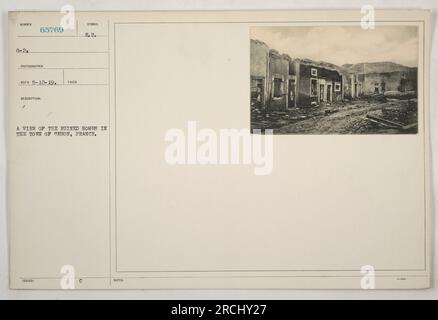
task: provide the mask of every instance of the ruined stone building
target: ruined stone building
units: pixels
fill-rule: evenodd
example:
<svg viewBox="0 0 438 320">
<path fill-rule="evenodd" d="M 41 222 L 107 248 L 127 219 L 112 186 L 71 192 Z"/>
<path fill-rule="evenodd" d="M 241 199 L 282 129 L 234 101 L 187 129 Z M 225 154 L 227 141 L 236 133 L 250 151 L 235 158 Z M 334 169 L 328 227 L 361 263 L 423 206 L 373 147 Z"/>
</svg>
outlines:
<svg viewBox="0 0 438 320">
<path fill-rule="evenodd" d="M 269 90 L 268 103 L 270 110 L 286 110 L 290 108 L 289 103 L 288 94 L 291 89 L 290 84 L 290 74 L 289 70 L 291 58 L 287 55 L 281 54 L 275 50 L 270 50 L 269 55 L 269 59 L 268 70 L 269 74 L 268 89 Z"/>
<path fill-rule="evenodd" d="M 373 63 L 361 63 L 354 65 L 349 65 L 347 71 L 349 73 L 350 81 L 350 92 L 352 98 L 357 97 L 362 95 L 366 96 L 376 94 L 383 94 L 388 91 L 401 92 L 413 92 L 417 90 L 417 68 L 413 68 L 407 67 L 390 62 L 377 62 Z"/>
<path fill-rule="evenodd" d="M 295 94 L 294 107 L 320 105 L 323 103 L 328 103 L 342 100 L 343 96 L 343 82 L 342 75 L 336 70 L 309 60 L 296 59 L 291 63 L 290 72 L 296 76 L 296 84 L 294 88 Z"/>
<path fill-rule="evenodd" d="M 346 99 L 353 99 L 376 94 L 383 94 L 388 91 L 407 92 L 413 92 L 417 90 L 417 68 L 410 68 L 390 62 L 362 63 L 338 66 L 325 62 L 317 62 L 306 59 L 293 59 L 289 56 L 269 48 L 265 43 L 257 40 L 250 40 L 250 47 L 251 105 L 256 108 L 274 111 L 285 111 L 295 108 L 313 106 L 321 106 L 329 103 Z"/>
<path fill-rule="evenodd" d="M 257 40 L 251 40 L 250 72 L 251 76 L 251 104 L 272 110 L 286 110 L 290 107 L 288 98 L 290 74 L 289 69 L 291 58 L 285 54 L 281 54 L 277 51 L 269 48 L 265 43 Z"/>
<path fill-rule="evenodd" d="M 257 40 L 251 40 L 250 68 L 251 78 L 251 105 L 271 110 L 286 111 L 293 108 L 315 105 L 319 105 L 323 103 L 341 100 L 343 96 L 343 80 L 341 74 L 336 70 L 308 60 L 295 59 L 291 59 L 288 55 L 282 54 L 275 50 L 270 49 L 265 43 Z"/>
<path fill-rule="evenodd" d="M 347 72 L 343 75 L 344 83 L 344 98 L 349 99 L 354 99 L 359 97 L 363 95 L 363 76 L 353 72 Z"/>
<path fill-rule="evenodd" d="M 268 77 L 269 54 L 270 48 L 264 43 L 257 40 L 250 40 L 250 74 L 251 104 L 259 106 L 266 107 L 268 103 L 267 99 L 268 85 L 267 77 Z"/>
<path fill-rule="evenodd" d="M 364 79 L 364 93 L 367 94 L 380 93 L 384 93 L 388 91 L 396 91 L 400 92 L 417 91 L 417 70 L 411 70 L 409 71 L 398 71 L 379 73 L 368 73 L 363 75 Z"/>
</svg>

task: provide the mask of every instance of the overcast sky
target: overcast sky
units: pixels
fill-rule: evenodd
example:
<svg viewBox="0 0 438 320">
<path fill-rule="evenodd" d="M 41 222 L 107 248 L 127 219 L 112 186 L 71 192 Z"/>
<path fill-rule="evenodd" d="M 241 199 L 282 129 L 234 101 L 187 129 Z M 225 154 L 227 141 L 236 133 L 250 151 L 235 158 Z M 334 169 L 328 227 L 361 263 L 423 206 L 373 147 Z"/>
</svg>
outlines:
<svg viewBox="0 0 438 320">
<path fill-rule="evenodd" d="M 351 63 L 389 61 L 408 66 L 418 66 L 418 31 L 416 26 L 376 26 L 374 30 L 365 30 L 358 26 L 325 26 L 323 27 L 251 27 L 251 38 L 263 41 L 271 48 L 287 54 L 294 58 L 308 58 L 313 60 L 330 62 L 339 65 Z"/>
</svg>

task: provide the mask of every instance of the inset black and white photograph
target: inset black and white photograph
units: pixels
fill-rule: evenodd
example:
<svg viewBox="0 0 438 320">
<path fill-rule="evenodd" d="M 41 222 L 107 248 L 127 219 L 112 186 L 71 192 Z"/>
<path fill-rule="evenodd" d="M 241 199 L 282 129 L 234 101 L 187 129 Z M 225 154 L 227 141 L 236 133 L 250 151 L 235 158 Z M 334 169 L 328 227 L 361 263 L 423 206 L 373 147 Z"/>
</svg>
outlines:
<svg viewBox="0 0 438 320">
<path fill-rule="evenodd" d="M 373 29 L 364 29 L 359 26 L 292 26 L 250 27 L 250 87 L 251 131 L 273 129 L 274 134 L 415 134 L 418 130 L 418 28 L 414 26 L 377 26 Z"/>
</svg>

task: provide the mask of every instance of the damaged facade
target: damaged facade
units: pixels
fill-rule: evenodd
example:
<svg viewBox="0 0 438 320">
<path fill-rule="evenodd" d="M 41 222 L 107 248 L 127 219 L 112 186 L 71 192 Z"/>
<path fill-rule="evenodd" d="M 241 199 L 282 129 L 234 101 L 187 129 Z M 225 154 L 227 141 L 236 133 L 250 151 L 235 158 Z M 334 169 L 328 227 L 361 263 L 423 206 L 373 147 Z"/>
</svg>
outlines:
<svg viewBox="0 0 438 320">
<path fill-rule="evenodd" d="M 251 76 L 251 105 L 263 108 L 268 108 L 272 110 L 283 110 L 288 109 L 289 105 L 288 93 L 290 88 L 289 81 L 291 78 L 289 71 L 289 67 L 291 59 L 288 55 L 281 54 L 275 50 L 271 49 L 263 42 L 256 40 L 251 40 L 250 72 Z"/>
<path fill-rule="evenodd" d="M 251 104 L 259 106 L 266 106 L 267 100 L 266 93 L 268 92 L 267 81 L 268 72 L 269 54 L 270 49 L 266 44 L 260 41 L 256 40 L 250 40 L 250 72 L 251 78 L 250 82 L 251 86 Z"/>
<path fill-rule="evenodd" d="M 321 105 L 323 103 L 328 103 L 342 100 L 343 95 L 342 76 L 337 70 L 326 67 L 310 61 L 305 60 L 295 59 L 291 65 L 291 71 L 296 77 L 296 85 L 295 90 L 296 94 L 296 98 L 294 102 L 294 107 L 317 105 Z"/>
<path fill-rule="evenodd" d="M 400 92 L 417 91 L 417 69 L 412 69 L 414 70 L 402 71 L 385 72 L 379 73 L 378 72 L 368 73 L 363 75 L 364 81 L 364 94 L 384 93 L 388 91 L 396 91 Z"/>
<path fill-rule="evenodd" d="M 417 91 L 417 68 L 412 68 L 406 67 L 389 62 L 378 62 L 374 63 L 366 63 L 354 65 L 348 65 L 347 68 L 343 68 L 343 74 L 348 81 L 346 81 L 344 86 L 345 98 L 356 98 L 362 96 L 369 96 L 377 94 L 384 94 L 387 92 L 397 92 L 401 93 Z"/>
<path fill-rule="evenodd" d="M 350 72 L 346 72 L 343 76 L 344 82 L 344 98 L 351 99 L 360 98 L 363 94 L 363 76 L 360 75 L 356 73 Z"/>
<path fill-rule="evenodd" d="M 415 92 L 417 88 L 417 69 L 383 62 L 372 64 L 345 65 L 341 67 L 328 63 L 320 63 L 305 59 L 294 59 L 289 56 L 269 48 L 263 41 L 250 39 L 250 46 L 251 106 L 262 109 L 276 111 L 285 111 L 296 108 L 314 106 L 320 106 L 334 102 L 353 99 L 388 92 Z"/>
<path fill-rule="evenodd" d="M 319 105 L 325 102 L 340 101 L 343 97 L 343 79 L 341 75 L 337 70 L 326 67 L 307 60 L 293 59 L 285 54 L 281 54 L 277 51 L 269 48 L 265 43 L 257 40 L 251 40 L 250 73 L 251 71 L 251 105 L 257 107 L 273 110 L 285 111 L 289 109 L 314 105 Z"/>
</svg>

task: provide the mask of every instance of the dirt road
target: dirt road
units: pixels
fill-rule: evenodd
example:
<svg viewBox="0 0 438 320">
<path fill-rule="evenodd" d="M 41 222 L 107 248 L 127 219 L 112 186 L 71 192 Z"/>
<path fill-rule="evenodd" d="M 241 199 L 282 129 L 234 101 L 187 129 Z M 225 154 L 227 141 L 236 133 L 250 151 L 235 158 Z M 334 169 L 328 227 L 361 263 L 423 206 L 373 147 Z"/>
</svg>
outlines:
<svg viewBox="0 0 438 320">
<path fill-rule="evenodd" d="M 344 106 L 327 115 L 318 115 L 286 125 L 274 130 L 276 134 L 360 134 L 381 133 L 394 134 L 402 132 L 396 129 L 386 128 L 370 121 L 365 116 L 370 115 L 388 119 L 405 125 L 416 120 L 416 105 L 414 109 L 406 103 L 398 102 L 377 103 L 361 102 L 354 104 Z M 416 127 L 415 129 L 405 133 L 416 133 Z"/>
</svg>

